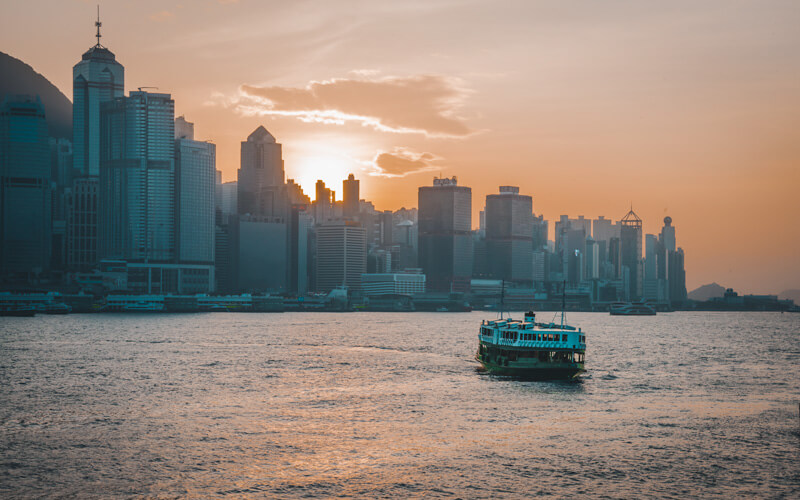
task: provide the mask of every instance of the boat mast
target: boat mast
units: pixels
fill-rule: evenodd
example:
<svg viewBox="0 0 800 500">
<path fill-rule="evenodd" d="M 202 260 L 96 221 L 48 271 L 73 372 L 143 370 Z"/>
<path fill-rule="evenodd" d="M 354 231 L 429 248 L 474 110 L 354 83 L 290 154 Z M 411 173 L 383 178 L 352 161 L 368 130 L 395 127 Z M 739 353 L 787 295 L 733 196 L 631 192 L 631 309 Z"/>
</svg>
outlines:
<svg viewBox="0 0 800 500">
<path fill-rule="evenodd" d="M 561 329 L 563 330 L 565 319 L 565 310 L 566 288 L 566 280 L 564 280 L 562 284 L 562 301 L 561 322 Z"/>
<path fill-rule="evenodd" d="M 504 279 L 502 280 L 501 291 L 500 314 L 500 319 L 502 320 L 503 318 L 504 304 Z"/>
</svg>

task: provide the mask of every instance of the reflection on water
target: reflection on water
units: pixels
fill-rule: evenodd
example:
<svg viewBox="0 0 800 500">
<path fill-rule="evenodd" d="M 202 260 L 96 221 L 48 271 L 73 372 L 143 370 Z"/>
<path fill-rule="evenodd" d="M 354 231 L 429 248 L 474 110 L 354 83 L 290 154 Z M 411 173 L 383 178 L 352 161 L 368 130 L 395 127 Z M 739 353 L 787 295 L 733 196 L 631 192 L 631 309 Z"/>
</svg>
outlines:
<svg viewBox="0 0 800 500">
<path fill-rule="evenodd" d="M 529 495 L 572 496 L 797 496 L 800 491 L 798 460 L 798 374 L 800 315 L 761 314 L 673 313 L 649 317 L 613 317 L 603 314 L 571 314 L 570 321 L 588 332 L 587 372 L 579 383 L 519 381 L 480 373 L 473 358 L 481 314 L 416 313 L 288 314 L 83 315 L 0 318 L 0 494 L 20 496 L 202 496 L 232 494 L 239 496 L 459 496 L 473 498 Z"/>
</svg>

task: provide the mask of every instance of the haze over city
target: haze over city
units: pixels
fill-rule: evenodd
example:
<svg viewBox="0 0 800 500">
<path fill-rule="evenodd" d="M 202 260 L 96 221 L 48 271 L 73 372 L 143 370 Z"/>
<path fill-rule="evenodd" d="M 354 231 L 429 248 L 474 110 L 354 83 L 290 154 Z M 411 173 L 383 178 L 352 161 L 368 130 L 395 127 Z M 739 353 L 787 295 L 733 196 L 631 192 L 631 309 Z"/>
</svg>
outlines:
<svg viewBox="0 0 800 500">
<path fill-rule="evenodd" d="M 317 178 L 336 189 L 349 172 L 361 178 L 361 195 L 383 210 L 417 206 L 417 189 L 435 175 L 458 176 L 459 183 L 473 188 L 473 226 L 485 195 L 508 183 L 533 196 L 533 212 L 553 221 L 560 215 L 619 218 L 632 206 L 644 221 L 645 233 L 657 233 L 665 215 L 671 215 L 686 253 L 687 289 L 714 281 L 750 293 L 775 293 L 800 285 L 800 233 L 797 229 L 800 95 L 800 5 L 794 2 L 731 3 L 697 2 L 402 2 L 272 3 L 210 0 L 193 2 L 102 2 L 103 41 L 126 67 L 125 91 L 151 85 L 175 97 L 176 112 L 195 123 L 198 136 L 217 143 L 217 166 L 226 181 L 236 179 L 240 142 L 261 123 L 282 143 L 287 177 L 296 179 L 312 199 Z M 25 61 L 71 97 L 71 65 L 94 41 L 95 2 L 34 1 L 5 4 L 0 37 L 1 50 Z"/>
</svg>

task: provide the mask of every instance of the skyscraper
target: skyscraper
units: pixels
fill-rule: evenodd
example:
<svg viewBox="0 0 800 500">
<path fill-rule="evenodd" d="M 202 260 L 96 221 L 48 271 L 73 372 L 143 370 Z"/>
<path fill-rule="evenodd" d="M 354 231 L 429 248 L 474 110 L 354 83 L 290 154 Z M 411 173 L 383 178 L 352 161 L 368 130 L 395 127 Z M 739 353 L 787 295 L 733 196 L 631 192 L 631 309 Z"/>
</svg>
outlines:
<svg viewBox="0 0 800 500">
<path fill-rule="evenodd" d="M 356 222 L 339 220 L 325 223 L 316 227 L 316 288 L 318 292 L 327 292 L 339 286 L 345 286 L 351 289 L 361 289 L 361 275 L 366 273 L 366 230 Z"/>
<path fill-rule="evenodd" d="M 241 216 L 247 214 L 257 217 L 276 217 L 285 221 L 288 210 L 288 204 L 286 195 L 284 165 L 282 157 L 282 147 L 276 140 L 263 126 L 258 126 L 241 145 L 241 166 L 238 172 L 238 212 Z"/>
<path fill-rule="evenodd" d="M 0 108 L 0 275 L 18 274 L 22 277 L 49 270 L 51 250 L 51 176 L 50 151 L 44 107 L 38 97 L 24 96 L 6 97 Z"/>
<path fill-rule="evenodd" d="M 349 174 L 348 178 L 343 181 L 343 216 L 351 218 L 357 216 L 359 212 L 360 181 L 355 179 L 354 174 Z"/>
<path fill-rule="evenodd" d="M 532 243 L 533 229 L 532 196 L 519 195 L 519 188 L 512 186 L 500 186 L 498 193 L 486 196 L 486 240 L 490 275 L 495 278 L 509 281 L 526 282 L 532 281 L 533 249 Z"/>
<path fill-rule="evenodd" d="M 130 92 L 130 97 L 118 98 L 103 105 L 101 117 L 101 160 L 98 219 L 99 258 L 163 262 L 175 260 L 174 145 L 174 102 L 169 94 L 138 92 Z"/>
<path fill-rule="evenodd" d="M 76 177 L 73 181 L 71 193 L 67 201 L 70 211 L 67 215 L 67 267 L 74 270 L 87 270 L 97 264 L 97 223 L 98 183 L 100 168 L 100 125 L 101 104 L 124 96 L 124 67 L 116 61 L 114 54 L 100 43 L 100 21 L 95 22 L 97 43 L 82 55 L 81 60 L 73 68 L 73 166 Z"/>
<path fill-rule="evenodd" d="M 627 289 L 625 291 L 626 299 L 631 301 L 640 300 L 642 295 L 642 221 L 632 209 L 620 220 L 621 227 L 620 232 L 620 264 L 623 269 L 621 274 L 628 277 Z"/>
<path fill-rule="evenodd" d="M 457 185 L 457 178 L 435 178 L 432 186 L 421 186 L 418 192 L 418 263 L 426 275 L 426 286 L 429 291 L 468 291 L 473 267 L 473 256 L 471 226 L 471 188 Z"/>
<path fill-rule="evenodd" d="M 101 104 L 124 95 L 124 67 L 116 61 L 114 54 L 100 43 L 100 22 L 98 17 L 96 35 L 97 43 L 82 55 L 82 59 L 73 68 L 73 158 L 75 170 L 84 176 L 98 176 L 100 165 L 100 120 Z"/>
<path fill-rule="evenodd" d="M 212 266 L 214 262 L 215 179 L 216 167 L 216 148 L 214 143 L 195 141 L 193 135 L 193 125 L 180 117 L 176 122 L 175 159 L 176 244 L 178 261 L 206 264 Z"/>
</svg>

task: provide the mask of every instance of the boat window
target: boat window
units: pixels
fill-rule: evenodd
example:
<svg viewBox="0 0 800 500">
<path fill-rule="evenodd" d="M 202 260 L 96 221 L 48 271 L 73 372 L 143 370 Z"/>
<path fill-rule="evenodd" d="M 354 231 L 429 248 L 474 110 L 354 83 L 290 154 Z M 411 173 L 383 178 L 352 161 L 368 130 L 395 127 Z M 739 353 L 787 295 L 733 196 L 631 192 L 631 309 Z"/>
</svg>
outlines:
<svg viewBox="0 0 800 500">
<path fill-rule="evenodd" d="M 565 342 L 566 340 L 567 342 L 567 336 L 566 334 L 562 334 L 562 338 L 561 340 Z"/>
</svg>

